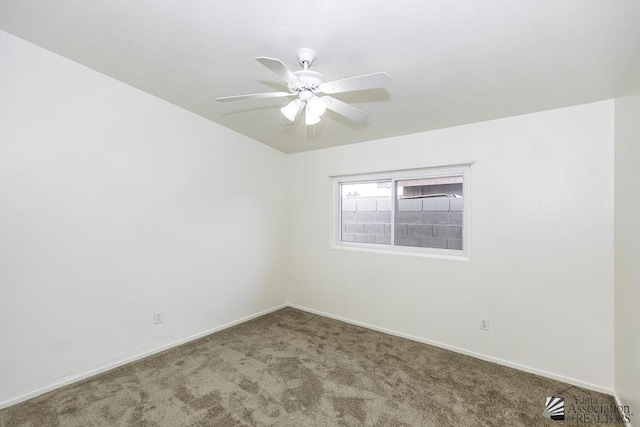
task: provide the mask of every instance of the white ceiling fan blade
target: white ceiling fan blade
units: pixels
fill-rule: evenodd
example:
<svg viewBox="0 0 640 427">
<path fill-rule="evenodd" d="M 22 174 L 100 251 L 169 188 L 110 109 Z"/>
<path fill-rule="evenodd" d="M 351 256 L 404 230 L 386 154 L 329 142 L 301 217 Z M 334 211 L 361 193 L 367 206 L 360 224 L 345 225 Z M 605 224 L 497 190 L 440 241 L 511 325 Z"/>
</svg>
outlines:
<svg viewBox="0 0 640 427">
<path fill-rule="evenodd" d="M 301 109 L 303 108 L 304 104 L 300 99 L 295 99 L 280 110 L 285 117 L 285 118 L 291 122 L 295 122 L 298 115 Z"/>
<path fill-rule="evenodd" d="M 293 96 L 297 96 L 297 93 L 285 92 L 271 92 L 267 93 L 250 94 L 242 95 L 224 97 L 218 97 L 216 101 L 223 102 L 242 100 L 251 99 L 256 99 L 275 98 Z"/>
<path fill-rule="evenodd" d="M 331 110 L 355 122 L 364 122 L 368 119 L 369 115 L 368 113 L 353 106 L 330 96 L 322 96 L 321 98 L 326 104 L 327 109 Z"/>
<path fill-rule="evenodd" d="M 274 58 L 264 57 L 256 57 L 255 59 L 263 65 L 268 68 L 276 74 L 287 83 L 298 83 L 302 84 L 297 76 L 285 65 L 279 60 Z"/>
<path fill-rule="evenodd" d="M 382 71 L 377 73 L 369 74 L 322 83 L 318 88 L 318 91 L 324 93 L 329 94 L 379 88 L 389 90 L 391 85 L 392 80 L 390 76 Z"/>
</svg>

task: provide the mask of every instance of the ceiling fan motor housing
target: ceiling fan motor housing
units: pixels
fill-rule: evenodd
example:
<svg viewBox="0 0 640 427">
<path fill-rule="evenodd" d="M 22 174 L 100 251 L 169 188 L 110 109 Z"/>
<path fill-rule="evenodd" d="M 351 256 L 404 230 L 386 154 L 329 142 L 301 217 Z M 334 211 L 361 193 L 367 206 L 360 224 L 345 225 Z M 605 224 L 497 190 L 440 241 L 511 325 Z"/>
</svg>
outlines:
<svg viewBox="0 0 640 427">
<path fill-rule="evenodd" d="M 288 83 L 288 87 L 290 91 L 297 91 L 305 89 L 315 91 L 320 84 L 324 83 L 324 79 L 322 74 L 318 72 L 307 70 L 301 70 L 293 72 L 302 83 L 302 85 L 298 82 L 294 82 Z"/>
</svg>

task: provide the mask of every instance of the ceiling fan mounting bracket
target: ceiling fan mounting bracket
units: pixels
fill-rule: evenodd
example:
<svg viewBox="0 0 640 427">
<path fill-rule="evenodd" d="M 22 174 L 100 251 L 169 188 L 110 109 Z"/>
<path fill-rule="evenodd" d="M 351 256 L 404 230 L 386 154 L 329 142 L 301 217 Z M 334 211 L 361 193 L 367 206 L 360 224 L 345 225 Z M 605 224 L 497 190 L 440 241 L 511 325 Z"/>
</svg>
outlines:
<svg viewBox="0 0 640 427">
<path fill-rule="evenodd" d="M 312 65 L 316 57 L 316 53 L 314 50 L 307 48 L 302 48 L 297 51 L 297 58 L 300 65 L 306 68 Z"/>
</svg>

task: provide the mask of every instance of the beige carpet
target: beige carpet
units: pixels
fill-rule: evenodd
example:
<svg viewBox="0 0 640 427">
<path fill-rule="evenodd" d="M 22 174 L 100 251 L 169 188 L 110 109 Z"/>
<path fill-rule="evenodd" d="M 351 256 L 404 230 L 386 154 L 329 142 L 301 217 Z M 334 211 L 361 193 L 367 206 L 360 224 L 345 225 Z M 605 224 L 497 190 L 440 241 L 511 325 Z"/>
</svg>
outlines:
<svg viewBox="0 0 640 427">
<path fill-rule="evenodd" d="M 0 426 L 272 426 L 556 426 L 572 422 L 569 418 L 577 414 L 568 412 L 565 422 L 549 420 L 542 415 L 547 397 L 557 395 L 570 385 L 433 347 L 287 308 L 140 361 L 55 391 L 0 411 Z M 563 393 L 567 410 L 576 397 L 594 399 L 598 405 L 613 405 L 611 396 L 571 388 Z"/>
</svg>

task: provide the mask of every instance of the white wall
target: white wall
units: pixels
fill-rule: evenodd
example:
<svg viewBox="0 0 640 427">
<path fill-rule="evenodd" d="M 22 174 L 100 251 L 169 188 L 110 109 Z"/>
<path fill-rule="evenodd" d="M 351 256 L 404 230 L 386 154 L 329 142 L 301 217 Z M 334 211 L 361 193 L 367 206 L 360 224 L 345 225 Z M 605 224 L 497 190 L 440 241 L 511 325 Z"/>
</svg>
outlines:
<svg viewBox="0 0 640 427">
<path fill-rule="evenodd" d="M 636 418 L 640 416 L 640 235 L 640 174 L 638 166 L 640 162 L 640 52 L 638 52 L 619 90 L 620 95 L 615 101 L 615 286 L 615 390 L 620 400 L 626 405 L 630 405 L 631 412 L 635 412 Z"/>
<path fill-rule="evenodd" d="M 613 383 L 613 140 L 614 100 L 370 142 L 298 154 L 289 158 L 293 204 L 291 253 L 292 266 L 288 299 L 292 304 L 433 342 L 599 390 L 611 390 Z M 472 162 L 471 233 L 471 262 L 466 262 L 411 256 L 330 249 L 330 230 L 332 194 L 331 176 L 454 164 Z M 489 318 L 491 331 L 485 333 L 478 328 L 481 315 Z"/>
<path fill-rule="evenodd" d="M 284 303 L 282 275 L 284 220 L 284 183 L 285 155 L 207 120 L 0 31 L 0 407 L 13 403 L 33 392 L 203 332 Z M 151 321 L 155 310 L 164 310 L 164 323 L 155 327 Z"/>
</svg>

